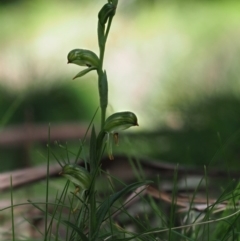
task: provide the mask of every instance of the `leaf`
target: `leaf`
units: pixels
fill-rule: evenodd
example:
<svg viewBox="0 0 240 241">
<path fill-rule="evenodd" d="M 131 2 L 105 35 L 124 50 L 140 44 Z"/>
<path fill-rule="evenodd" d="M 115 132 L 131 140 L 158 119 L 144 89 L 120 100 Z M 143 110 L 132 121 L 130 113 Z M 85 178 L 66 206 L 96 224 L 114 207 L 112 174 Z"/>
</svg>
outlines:
<svg viewBox="0 0 240 241">
<path fill-rule="evenodd" d="M 100 100 L 100 104 L 101 108 L 106 108 L 108 104 L 108 87 L 107 74 L 105 70 L 104 73 L 103 73 L 98 77 L 100 78 L 99 81 L 99 90 Z"/>
<path fill-rule="evenodd" d="M 93 70 L 96 70 L 97 68 L 93 66 L 88 68 L 87 68 L 79 72 L 73 79 L 75 79 L 83 76 L 89 72 Z"/>
<path fill-rule="evenodd" d="M 105 43 L 105 25 L 102 25 L 99 21 L 98 24 L 98 30 L 97 28 L 98 34 L 98 41 L 99 47 L 103 47 Z"/>
<path fill-rule="evenodd" d="M 96 140 L 97 140 L 96 136 L 96 132 L 94 126 L 93 124 L 92 129 L 90 141 L 90 148 L 89 152 L 90 151 L 89 155 L 90 159 L 90 167 L 93 169 L 90 171 L 94 171 L 97 165 L 96 147 Z"/>
<path fill-rule="evenodd" d="M 81 239 L 81 241 L 88 241 L 88 239 L 84 233 L 82 232 L 81 231 L 77 226 L 70 222 L 66 220 L 62 222 L 66 223 L 68 226 L 69 226 L 74 230 L 77 232 Z"/>
<path fill-rule="evenodd" d="M 96 216 L 97 223 L 96 224 L 96 230 L 93 236 L 94 237 L 93 240 L 98 237 L 99 230 L 102 223 L 106 215 L 109 211 L 110 208 L 114 203 L 116 201 L 122 196 L 129 192 L 130 191 L 144 185 L 151 183 L 151 181 L 146 181 L 144 182 L 139 182 L 131 184 L 125 187 L 125 188 L 118 192 L 112 195 L 106 200 L 102 203 L 97 211 Z"/>
</svg>

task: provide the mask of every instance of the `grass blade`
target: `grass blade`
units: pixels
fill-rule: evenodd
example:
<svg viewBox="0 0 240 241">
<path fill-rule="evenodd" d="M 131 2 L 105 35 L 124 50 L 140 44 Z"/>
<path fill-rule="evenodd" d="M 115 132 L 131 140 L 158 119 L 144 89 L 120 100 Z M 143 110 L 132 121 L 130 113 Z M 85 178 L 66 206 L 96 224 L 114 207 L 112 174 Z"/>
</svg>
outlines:
<svg viewBox="0 0 240 241">
<path fill-rule="evenodd" d="M 95 241 L 98 236 L 99 230 L 102 223 L 106 215 L 109 211 L 110 208 L 114 203 L 116 201 L 122 196 L 129 192 L 130 191 L 135 189 L 139 187 L 151 183 L 148 181 L 144 181 L 146 182 L 139 182 L 131 184 L 125 187 L 125 188 L 120 191 L 116 193 L 111 196 L 101 204 L 96 214 L 96 221 L 97 219 L 95 234 L 94 232 L 93 239 Z"/>
</svg>

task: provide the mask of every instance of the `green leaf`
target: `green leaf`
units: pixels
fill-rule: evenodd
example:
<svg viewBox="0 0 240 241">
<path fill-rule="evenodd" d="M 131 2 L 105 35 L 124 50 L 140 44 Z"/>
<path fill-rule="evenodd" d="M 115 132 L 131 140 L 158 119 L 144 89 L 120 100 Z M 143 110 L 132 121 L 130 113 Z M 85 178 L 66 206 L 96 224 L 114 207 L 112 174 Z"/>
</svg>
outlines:
<svg viewBox="0 0 240 241">
<path fill-rule="evenodd" d="M 98 29 L 97 27 L 98 35 L 98 43 L 100 48 L 102 48 L 104 46 L 105 42 L 105 25 L 102 25 L 99 21 L 98 23 Z"/>
<path fill-rule="evenodd" d="M 97 145 L 96 150 L 97 148 L 97 153 L 98 161 L 100 160 L 99 157 L 100 159 L 102 154 L 104 143 L 105 143 L 104 139 L 106 135 L 106 132 L 104 131 L 100 131 L 97 138 Z"/>
<path fill-rule="evenodd" d="M 116 7 L 118 3 L 118 0 L 112 0 L 112 4 Z"/>
<path fill-rule="evenodd" d="M 108 104 L 108 84 L 106 71 L 104 71 L 104 73 L 98 78 L 100 78 L 99 81 L 99 90 L 100 100 L 100 104 L 101 108 L 106 108 Z"/>
<path fill-rule="evenodd" d="M 121 197 L 130 191 L 135 189 L 141 186 L 151 183 L 151 181 L 146 181 L 144 182 L 139 182 L 131 184 L 125 187 L 125 188 L 118 192 L 112 195 L 106 200 L 102 203 L 97 211 L 96 216 L 97 223 L 96 226 L 96 230 L 93 236 L 94 237 L 93 240 L 97 240 L 96 239 L 98 236 L 99 230 L 102 223 L 106 215 L 109 211 L 110 208 L 114 203 L 116 201 Z"/>
<path fill-rule="evenodd" d="M 82 233 L 80 229 L 74 224 L 66 220 L 62 222 L 66 223 L 68 226 L 69 226 L 74 230 L 77 232 L 81 239 L 80 241 L 88 241 L 88 239 L 84 233 Z"/>
<path fill-rule="evenodd" d="M 79 72 L 73 79 L 75 79 L 83 76 L 89 72 L 93 70 L 96 70 L 98 68 L 91 66 L 93 67 L 90 67 Z"/>
<path fill-rule="evenodd" d="M 90 148 L 89 152 L 90 151 L 89 155 L 90 159 L 90 163 L 91 171 L 95 172 L 94 171 L 97 165 L 96 147 L 97 137 L 96 139 L 96 134 L 95 129 L 93 124 L 92 129 L 90 141 Z"/>
</svg>

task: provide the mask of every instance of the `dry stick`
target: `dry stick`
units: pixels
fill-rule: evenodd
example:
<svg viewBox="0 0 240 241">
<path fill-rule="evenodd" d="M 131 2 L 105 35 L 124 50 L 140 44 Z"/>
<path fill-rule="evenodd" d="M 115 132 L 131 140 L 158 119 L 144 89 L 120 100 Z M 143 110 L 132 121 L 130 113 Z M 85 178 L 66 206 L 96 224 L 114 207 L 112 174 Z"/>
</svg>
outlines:
<svg viewBox="0 0 240 241">
<path fill-rule="evenodd" d="M 13 182 L 13 188 L 19 187 L 28 184 L 33 183 L 40 180 L 45 179 L 46 175 L 46 165 L 39 166 L 30 168 L 26 168 L 14 171 L 6 172 L 0 174 L 0 191 L 8 190 L 10 188 L 9 177 L 12 174 Z M 140 163 L 143 165 L 143 169 L 146 173 L 148 172 L 151 176 L 161 173 L 161 176 L 172 175 L 173 170 L 174 172 L 175 165 L 171 164 L 167 164 L 166 162 L 159 160 L 149 158 L 147 159 L 140 159 Z M 129 166 L 127 158 L 122 156 L 115 156 L 114 162 L 109 162 L 107 157 L 102 160 L 102 168 L 105 170 L 110 170 L 115 177 L 119 174 L 114 172 L 119 171 L 118 165 L 121 165 L 121 170 L 126 169 L 126 171 L 121 171 L 120 175 L 123 173 L 129 175 L 130 166 Z M 178 171 L 179 175 L 189 175 L 204 174 L 197 168 L 187 168 L 183 166 L 180 166 Z M 60 164 L 51 164 L 49 171 L 49 176 L 53 177 L 54 176 L 58 176 L 58 174 L 61 170 Z M 211 178 L 225 175 L 224 171 L 212 170 L 208 172 Z M 235 172 L 230 174 L 234 177 L 239 177 L 239 172 Z M 84 162 L 79 161 L 80 166 Z M 187 174 L 185 173 L 188 169 Z"/>
<path fill-rule="evenodd" d="M 22 143 L 29 142 L 47 142 L 48 136 L 48 124 L 25 124 L 21 125 L 10 126 L 6 128 L 0 130 L 0 146 L 7 147 L 16 146 L 20 146 L 24 144 Z M 51 140 L 59 140 L 78 139 L 85 134 L 88 125 L 73 123 L 68 123 L 64 124 L 51 124 Z"/>
<path fill-rule="evenodd" d="M 141 199 L 141 197 L 147 195 L 147 194 L 153 197 L 154 198 L 162 200 L 170 204 L 171 204 L 172 200 L 171 195 L 170 193 L 169 195 L 163 191 L 160 191 L 150 185 L 147 186 L 145 185 L 138 188 L 134 191 L 129 196 L 125 201 L 123 205 L 122 205 L 125 209 L 131 206 Z M 188 208 L 190 207 L 189 202 L 189 198 L 183 198 L 178 196 L 176 201 L 176 205 L 181 207 Z M 217 210 L 218 211 L 222 211 L 225 206 L 225 209 L 228 203 L 227 201 L 224 201 L 215 206 Z M 196 204 L 200 203 L 203 204 L 205 203 L 206 205 L 206 201 L 202 198 L 196 198 L 191 202 Z M 190 209 L 202 212 L 208 207 L 205 205 L 203 209 L 195 208 L 197 207 L 193 206 Z M 215 204 L 217 200 L 215 199 L 209 199 L 208 201 L 210 206 L 211 205 Z M 112 214 L 112 217 L 116 217 L 122 210 L 122 208 L 120 208 L 120 209 Z"/>
<path fill-rule="evenodd" d="M 46 165 L 42 165 L 42 166 L 27 168 L 9 172 L 4 173 L 0 174 L 0 191 L 4 191 L 10 189 L 9 176 L 12 175 L 13 185 L 12 183 L 13 188 L 19 187 L 28 184 L 33 183 L 37 181 L 42 180 L 46 178 Z M 60 176 L 58 175 L 62 168 L 57 162 L 57 164 L 53 164 L 49 166 L 49 177 L 56 176 Z M 83 161 L 79 161 L 78 163 L 83 165 Z"/>
</svg>

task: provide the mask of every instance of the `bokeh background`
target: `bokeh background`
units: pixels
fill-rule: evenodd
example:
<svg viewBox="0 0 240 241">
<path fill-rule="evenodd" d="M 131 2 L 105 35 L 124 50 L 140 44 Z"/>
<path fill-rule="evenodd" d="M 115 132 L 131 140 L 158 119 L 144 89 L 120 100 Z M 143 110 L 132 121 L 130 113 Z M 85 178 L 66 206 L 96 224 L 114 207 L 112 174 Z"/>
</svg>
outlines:
<svg viewBox="0 0 240 241">
<path fill-rule="evenodd" d="M 109 84 L 109 103 L 108 114 L 118 111 L 127 110 L 135 112 L 139 119 L 140 127 L 128 132 L 129 136 L 126 142 L 132 145 L 123 144 L 117 151 L 135 155 L 149 156 L 170 162 L 194 165 L 215 164 L 235 168 L 239 166 L 240 91 L 239 73 L 240 47 L 240 3 L 236 1 L 192 1 L 188 0 L 182 1 L 141 0 L 121 1 L 112 25 L 105 56 L 105 68 L 108 74 Z M 90 49 L 98 53 L 97 34 L 97 13 L 105 1 L 50 0 L 36 0 L 32 1 L 22 0 L 2 1 L 0 6 L 0 112 L 2 129 L 16 124 L 31 123 L 65 123 L 72 122 L 85 123 L 89 122 L 98 105 L 96 75 L 92 73 L 80 79 L 71 80 L 80 70 L 79 66 L 67 65 L 67 53 L 74 48 L 83 48 Z M 3 147 L 0 153 L 3 171 L 21 166 L 21 148 L 12 149 Z M 42 147 L 32 145 L 31 151 L 32 159 L 44 162 L 44 155 L 38 155 Z"/>
</svg>

